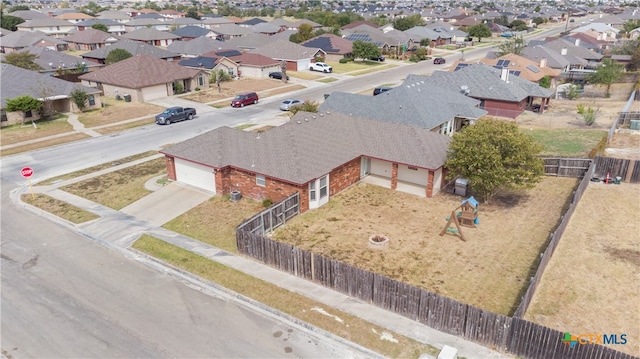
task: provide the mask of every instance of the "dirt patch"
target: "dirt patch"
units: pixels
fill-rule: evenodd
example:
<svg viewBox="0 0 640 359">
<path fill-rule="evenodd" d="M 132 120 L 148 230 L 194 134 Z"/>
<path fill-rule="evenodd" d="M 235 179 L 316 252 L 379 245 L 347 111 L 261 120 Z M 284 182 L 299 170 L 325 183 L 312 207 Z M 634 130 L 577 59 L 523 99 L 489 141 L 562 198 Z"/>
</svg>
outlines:
<svg viewBox="0 0 640 359">
<path fill-rule="evenodd" d="M 300 89 L 305 87 L 304 86 L 288 83 L 286 84 L 279 80 L 271 79 L 241 79 L 221 83 L 221 91 L 219 91 L 216 84 L 211 84 L 211 88 L 193 93 L 182 97 L 186 99 L 202 103 L 206 103 L 219 101 L 231 98 L 242 92 L 254 91 L 263 97 Z"/>
<path fill-rule="evenodd" d="M 640 225 L 637 219 L 640 212 L 640 184 L 606 185 L 602 183 L 590 183 L 572 217 L 542 278 L 525 318 L 552 328 L 577 334 L 582 333 L 627 333 L 627 345 L 612 345 L 614 349 L 635 355 L 640 352 L 640 312 L 638 308 L 638 295 L 640 291 L 640 247 L 638 240 Z"/>
<path fill-rule="evenodd" d="M 533 189 L 520 192 L 509 191 L 499 193 L 491 204 L 479 204 L 479 227 L 462 229 L 467 242 L 452 234 L 438 236 L 446 223 L 446 219 L 460 204 L 462 197 L 439 193 L 435 198 L 427 199 L 371 185 L 356 185 L 333 197 L 331 201 L 319 209 L 310 211 L 292 220 L 273 234 L 274 238 L 358 267 L 385 275 L 391 278 L 439 293 L 463 302 L 503 314 L 511 313 L 519 301 L 522 290 L 527 286 L 543 248 L 577 182 L 575 179 L 547 177 Z M 383 235 L 389 238 L 388 247 L 382 251 L 369 248 L 367 239 L 372 235 Z"/>
<path fill-rule="evenodd" d="M 611 141 L 607 146 L 604 153 L 605 156 L 628 159 L 635 160 L 640 160 L 640 131 L 622 130 L 618 129 L 614 135 Z"/>
<path fill-rule="evenodd" d="M 548 108 L 544 113 L 539 114 L 527 111 L 516 119 L 517 124 L 524 128 L 573 128 L 596 129 L 609 129 L 617 117 L 618 113 L 623 109 L 632 91 L 634 84 L 632 83 L 612 84 L 610 99 L 604 97 L 605 88 L 601 86 L 595 86 L 589 85 L 585 86 L 585 90 L 578 99 L 574 100 L 558 99 L 552 99 Z M 597 110 L 595 123 L 590 126 L 586 125 L 582 116 L 576 112 L 578 105 Z M 640 111 L 640 104 L 636 101 L 633 105 L 631 111 Z"/>
</svg>

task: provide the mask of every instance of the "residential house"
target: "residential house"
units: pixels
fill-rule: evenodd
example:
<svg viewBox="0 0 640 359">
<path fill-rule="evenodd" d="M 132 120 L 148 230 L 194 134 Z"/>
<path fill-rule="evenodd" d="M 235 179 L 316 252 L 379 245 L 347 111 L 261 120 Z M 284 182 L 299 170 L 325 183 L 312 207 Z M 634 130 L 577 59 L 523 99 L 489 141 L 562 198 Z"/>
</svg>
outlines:
<svg viewBox="0 0 640 359">
<path fill-rule="evenodd" d="M 565 40 L 573 43 L 577 46 L 583 47 L 591 51 L 603 54 L 604 51 L 610 49 L 612 44 L 606 41 L 597 39 L 597 33 L 593 32 L 582 32 L 580 33 L 574 33 L 570 35 L 562 37 Z"/>
<path fill-rule="evenodd" d="M 445 135 L 450 136 L 459 131 L 466 125 L 474 122 L 488 112 L 479 108 L 480 101 L 466 96 L 463 92 L 426 84 L 421 78 L 411 79 L 407 78 L 402 84 L 390 90 L 376 96 L 333 92 L 325 100 L 320 107 L 320 111 L 338 112 L 358 117 L 404 124 L 425 129 Z"/>
<path fill-rule="evenodd" d="M 198 37 L 192 40 L 186 41 L 177 40 L 172 42 L 172 43 L 165 49 L 174 53 L 180 54 L 184 57 L 195 57 L 211 51 L 219 50 L 223 48 L 227 48 L 227 43 L 207 37 Z"/>
<path fill-rule="evenodd" d="M 130 95 L 133 102 L 142 102 L 174 96 L 176 82 L 182 84 L 184 91 L 192 91 L 197 87 L 204 89 L 209 88 L 208 73 L 201 69 L 192 69 L 170 62 L 147 55 L 137 55 L 108 66 L 96 71 L 85 74 L 79 77 L 83 85 L 102 89 L 105 96 L 112 97 Z"/>
<path fill-rule="evenodd" d="M 77 89 L 86 92 L 89 96 L 86 106 L 88 109 L 101 108 L 100 91 L 93 88 L 86 87 L 54 77 L 34 71 L 28 70 L 8 64 L 2 63 L 0 66 L 1 70 L 0 75 L 2 79 L 0 83 L 1 88 L 0 95 L 2 107 L 0 123 L 2 127 L 13 124 L 22 122 L 25 117 L 30 121 L 39 119 L 41 114 L 34 112 L 23 113 L 21 112 L 8 112 L 5 110 L 7 101 L 14 98 L 27 95 L 42 101 L 47 101 L 47 105 L 43 108 L 43 112 L 47 115 L 57 112 L 74 112 L 78 110 L 77 107 L 70 98 L 73 91 Z"/>
<path fill-rule="evenodd" d="M 97 19 L 91 19 L 83 21 L 77 23 L 76 26 L 79 31 L 83 31 L 92 28 L 93 25 L 98 24 L 102 24 L 106 26 L 109 34 L 116 36 L 120 36 L 127 32 L 126 31 L 125 24 L 111 19 L 95 18 Z"/>
<path fill-rule="evenodd" d="M 59 75 L 70 72 L 75 73 L 80 73 L 94 70 L 102 67 L 102 65 L 86 61 L 79 57 L 70 55 L 63 52 L 56 51 L 45 47 L 33 46 L 22 50 L 19 52 L 27 52 L 36 56 L 33 62 L 41 67 L 40 73 L 52 75 Z"/>
<path fill-rule="evenodd" d="M 219 27 L 223 25 L 227 25 L 236 24 L 233 22 L 234 21 L 224 17 L 208 17 L 202 19 L 201 22 L 204 26 L 206 28 L 212 29 L 213 28 Z"/>
<path fill-rule="evenodd" d="M 80 55 L 83 59 L 101 64 L 105 64 L 106 57 L 108 56 L 109 52 L 115 49 L 123 49 L 135 56 L 140 54 L 144 54 L 156 58 L 162 59 L 168 61 L 177 61 L 181 59 L 181 55 L 180 54 L 165 50 L 158 47 L 141 42 L 125 39 L 106 47 L 102 47 L 97 49 Z"/>
<path fill-rule="evenodd" d="M 300 211 L 304 212 L 324 205 L 335 195 L 366 177 L 375 178 L 376 182 L 388 188 L 420 194 L 424 197 L 433 197 L 445 185 L 443 168 L 450 139 L 428 130 L 386 121 L 371 120 L 334 112 L 307 113 L 299 112 L 288 123 L 260 134 L 224 127 L 213 130 L 160 151 L 165 155 L 168 178 L 209 191 L 219 195 L 229 194 L 232 190 L 241 192 L 243 196 L 259 200 L 268 199 L 277 202 L 296 192 L 300 194 Z"/>
<path fill-rule="evenodd" d="M 257 53 L 244 53 L 237 50 L 230 50 L 219 50 L 203 54 L 202 57 L 208 57 L 217 59 L 214 71 L 223 70 L 233 77 L 264 78 L 268 78 L 269 72 L 280 71 L 280 61 Z"/>
<path fill-rule="evenodd" d="M 164 17 L 168 19 L 173 19 L 184 18 L 186 14 L 183 12 L 178 11 L 170 9 L 165 9 L 161 11 L 160 10 L 159 14 Z"/>
<path fill-rule="evenodd" d="M 353 57 L 352 49 L 353 45 L 352 42 L 334 34 L 322 34 L 299 44 L 305 47 L 315 49 L 321 49 L 326 53 L 325 61 L 338 61 L 343 58 L 349 58 Z"/>
<path fill-rule="evenodd" d="M 8 15 L 21 18 L 22 19 L 26 21 L 32 20 L 35 19 L 47 19 L 50 17 L 46 14 L 38 11 L 32 10 L 19 10 L 8 13 Z"/>
<path fill-rule="evenodd" d="M 161 16 L 156 14 L 156 16 L 162 19 L 142 17 L 141 15 L 128 22 L 124 24 L 125 32 L 131 32 L 139 29 L 146 28 L 152 28 L 159 31 L 170 31 L 170 26 Z"/>
<path fill-rule="evenodd" d="M 123 38 L 144 43 L 155 46 L 165 47 L 169 45 L 174 41 L 180 39 L 180 37 L 171 33 L 159 31 L 155 29 L 151 28 L 141 28 L 122 35 Z"/>
<path fill-rule="evenodd" d="M 325 59 L 326 54 L 322 49 L 316 48 L 310 48 L 284 40 L 276 40 L 276 41 L 266 44 L 250 51 L 250 52 L 262 55 L 278 61 L 286 61 L 287 70 L 292 71 L 301 71 L 309 68 L 312 62 L 314 62 L 318 58 Z"/>
<path fill-rule="evenodd" d="M 252 50 L 265 45 L 272 42 L 276 41 L 278 38 L 276 34 L 271 36 L 260 33 L 252 33 L 245 36 L 239 37 L 224 41 L 224 46 L 221 48 L 232 49 L 236 49 L 240 51 L 247 51 Z M 288 38 L 283 40 L 288 41 Z"/>
<path fill-rule="evenodd" d="M 596 39 L 605 41 L 613 43 L 617 41 L 617 36 L 620 30 L 609 25 L 601 23 L 594 22 L 571 30 L 570 32 L 571 34 L 578 33 L 582 33 L 589 32 L 595 35 Z"/>
<path fill-rule="evenodd" d="M 544 42 L 530 41 L 522 52 L 523 56 L 535 61 L 540 61 L 541 57 L 546 57 L 548 60 L 548 66 L 555 68 L 559 68 L 565 71 L 574 70 L 592 69 L 596 68 L 603 58 L 603 55 L 580 46 L 576 46 L 574 42 L 570 42 L 564 39 L 558 39 L 548 42 Z"/>
<path fill-rule="evenodd" d="M 132 17 L 128 15 L 124 12 L 116 10 L 106 10 L 99 13 L 98 14 L 97 18 L 100 19 L 107 20 L 111 20 L 124 24 L 133 19 L 132 18 Z"/>
<path fill-rule="evenodd" d="M 258 23 L 249 27 L 253 32 L 268 35 L 273 35 L 286 30 L 282 30 L 282 28 L 274 24 L 267 22 L 261 22 L 263 23 Z"/>
<path fill-rule="evenodd" d="M 113 44 L 119 41 L 119 38 L 109 33 L 91 28 L 89 28 L 82 31 L 78 31 L 64 38 L 63 41 L 67 42 L 70 49 L 77 51 L 90 51 Z"/>
<path fill-rule="evenodd" d="M 461 91 L 470 97 L 480 101 L 479 107 L 487 111 L 489 115 L 510 118 L 516 118 L 526 110 L 532 108 L 534 104 L 540 104 L 539 111 L 544 111 L 553 93 L 551 89 L 544 88 L 535 83 L 510 74 L 508 68 L 497 69 L 483 64 L 474 64 L 454 72 L 436 71 L 430 76 L 409 75 L 406 81 L 424 81 L 427 85 L 448 89 L 454 91 Z"/>
<path fill-rule="evenodd" d="M 521 56 L 510 53 L 494 59 L 486 58 L 481 59 L 476 62 L 458 60 L 450 66 L 449 71 L 453 72 L 475 63 L 480 63 L 497 68 L 508 68 L 510 72 L 510 75 L 514 75 L 532 82 L 538 82 L 543 78 L 548 75 L 553 81 L 560 75 L 561 71 L 557 69 L 553 69 L 547 66 L 546 65 L 546 59 L 543 59 L 539 62 L 534 61 Z"/>
<path fill-rule="evenodd" d="M 33 46 L 38 46 L 47 48 L 58 51 L 64 51 L 68 49 L 68 45 L 65 41 L 47 35 L 39 31 L 32 32 L 20 31 L 13 32 L 10 32 L 2 37 L 0 43 L 0 52 L 5 53 L 9 53 L 17 51 Z"/>
<path fill-rule="evenodd" d="M 183 17 L 185 18 L 180 18 L 170 19 L 164 20 L 169 24 L 170 28 L 170 32 L 171 31 L 184 27 L 189 26 L 197 26 L 205 28 L 205 25 L 199 20 L 193 18 L 187 17 Z"/>
<path fill-rule="evenodd" d="M 86 20 L 93 19 L 94 17 L 83 13 L 77 12 L 67 12 L 54 17 L 57 19 L 68 21 L 75 24 Z"/>
<path fill-rule="evenodd" d="M 17 30 L 19 31 L 32 32 L 39 31 L 51 37 L 60 38 L 68 35 L 75 30 L 75 25 L 69 21 L 46 17 L 48 18 L 40 18 L 29 20 L 17 25 Z"/>
<path fill-rule="evenodd" d="M 234 24 L 223 24 L 211 28 L 217 35 L 217 39 L 224 41 L 240 37 L 246 36 L 254 32 L 250 28 L 242 27 L 238 25 Z"/>
<path fill-rule="evenodd" d="M 173 34 L 179 37 L 179 40 L 186 41 L 192 40 L 197 38 L 204 37 L 209 38 L 213 40 L 217 38 L 217 34 L 211 30 L 200 26 L 185 26 L 171 32 Z"/>
</svg>

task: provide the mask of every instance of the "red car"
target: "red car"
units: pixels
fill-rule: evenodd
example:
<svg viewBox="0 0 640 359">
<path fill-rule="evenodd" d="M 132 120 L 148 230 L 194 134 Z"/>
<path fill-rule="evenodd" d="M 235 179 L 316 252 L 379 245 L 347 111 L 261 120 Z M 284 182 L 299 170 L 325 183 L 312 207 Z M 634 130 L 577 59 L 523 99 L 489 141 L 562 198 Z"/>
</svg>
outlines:
<svg viewBox="0 0 640 359">
<path fill-rule="evenodd" d="M 254 92 L 247 92 L 249 93 L 245 93 L 237 95 L 231 102 L 231 106 L 234 107 L 243 107 L 246 105 L 253 104 L 257 104 L 258 102 L 258 95 Z"/>
<path fill-rule="evenodd" d="M 434 57 L 433 64 L 445 64 L 446 62 L 446 60 L 444 58 L 440 57 L 436 57 L 435 59 Z"/>
</svg>

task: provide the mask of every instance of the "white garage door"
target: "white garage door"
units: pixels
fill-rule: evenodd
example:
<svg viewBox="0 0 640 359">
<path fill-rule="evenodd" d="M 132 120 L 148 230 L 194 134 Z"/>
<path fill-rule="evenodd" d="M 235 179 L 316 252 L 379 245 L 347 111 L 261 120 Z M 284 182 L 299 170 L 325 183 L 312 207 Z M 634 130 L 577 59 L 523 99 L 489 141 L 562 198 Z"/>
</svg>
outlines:
<svg viewBox="0 0 640 359">
<path fill-rule="evenodd" d="M 401 181 L 419 185 L 422 186 L 426 186 L 428 177 L 428 172 L 426 169 L 411 167 L 402 164 L 398 166 L 398 180 Z"/>
<path fill-rule="evenodd" d="M 370 173 L 370 174 L 380 176 L 387 178 L 391 178 L 392 172 L 392 164 L 393 163 L 384 161 L 373 159 L 371 160 Z"/>
<path fill-rule="evenodd" d="M 215 193 L 215 178 L 213 172 L 213 168 L 208 167 L 191 162 L 179 159 L 175 159 L 176 180 L 180 182 Z"/>
</svg>

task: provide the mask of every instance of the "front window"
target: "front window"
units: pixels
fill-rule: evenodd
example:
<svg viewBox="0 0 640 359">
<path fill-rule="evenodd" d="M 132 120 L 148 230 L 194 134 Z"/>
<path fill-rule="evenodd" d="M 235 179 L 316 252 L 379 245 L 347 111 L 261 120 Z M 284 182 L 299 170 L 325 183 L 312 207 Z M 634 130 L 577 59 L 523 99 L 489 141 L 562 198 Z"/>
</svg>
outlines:
<svg viewBox="0 0 640 359">
<path fill-rule="evenodd" d="M 327 176 L 320 178 L 320 198 L 323 198 L 327 196 Z"/>
<path fill-rule="evenodd" d="M 256 185 L 263 187 L 266 187 L 266 180 L 264 176 L 262 175 L 256 175 Z"/>
<path fill-rule="evenodd" d="M 313 181 L 309 183 L 309 193 L 310 201 L 315 201 L 316 199 L 316 190 L 315 181 Z"/>
</svg>

